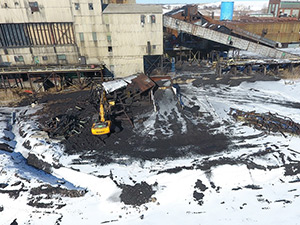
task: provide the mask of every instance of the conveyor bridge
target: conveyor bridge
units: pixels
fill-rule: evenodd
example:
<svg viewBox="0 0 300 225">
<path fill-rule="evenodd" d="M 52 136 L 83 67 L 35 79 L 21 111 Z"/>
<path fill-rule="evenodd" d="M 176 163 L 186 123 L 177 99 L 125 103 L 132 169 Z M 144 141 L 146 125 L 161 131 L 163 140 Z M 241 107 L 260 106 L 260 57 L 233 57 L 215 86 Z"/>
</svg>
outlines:
<svg viewBox="0 0 300 225">
<path fill-rule="evenodd" d="M 184 32 L 204 39 L 212 41 L 238 49 L 247 51 L 255 53 L 266 57 L 267 58 L 286 59 L 299 58 L 299 56 L 295 55 L 270 47 L 237 37 L 217 31 L 207 28 L 191 23 L 178 19 L 168 16 L 164 15 L 163 20 L 164 26 L 171 29 Z"/>
</svg>

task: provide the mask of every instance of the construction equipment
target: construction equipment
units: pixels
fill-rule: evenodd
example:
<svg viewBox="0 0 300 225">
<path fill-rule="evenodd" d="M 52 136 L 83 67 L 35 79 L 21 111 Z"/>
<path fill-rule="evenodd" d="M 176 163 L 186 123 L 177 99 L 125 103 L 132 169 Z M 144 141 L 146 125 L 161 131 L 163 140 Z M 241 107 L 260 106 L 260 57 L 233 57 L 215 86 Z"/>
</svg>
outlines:
<svg viewBox="0 0 300 225">
<path fill-rule="evenodd" d="M 105 92 L 106 91 L 102 90 L 100 91 L 99 92 L 100 96 L 99 117 L 100 121 L 93 123 L 91 130 L 92 134 L 95 135 L 100 135 L 109 134 L 111 131 L 111 124 L 112 124 L 111 120 L 106 120 L 105 115 L 105 104 L 108 104 L 107 101 L 106 97 Z"/>
</svg>

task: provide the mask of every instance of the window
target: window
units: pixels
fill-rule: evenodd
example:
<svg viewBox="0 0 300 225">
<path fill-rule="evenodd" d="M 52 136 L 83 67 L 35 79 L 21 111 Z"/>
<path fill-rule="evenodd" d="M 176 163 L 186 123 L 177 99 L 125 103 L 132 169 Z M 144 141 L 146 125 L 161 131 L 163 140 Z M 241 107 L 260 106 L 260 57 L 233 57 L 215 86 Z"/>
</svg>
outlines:
<svg viewBox="0 0 300 225">
<path fill-rule="evenodd" d="M 149 56 L 151 53 L 151 45 L 150 41 L 147 41 L 147 50 L 146 50 Z"/>
<path fill-rule="evenodd" d="M 299 9 L 293 9 L 292 14 L 293 17 L 297 17 L 298 19 L 299 13 Z"/>
<path fill-rule="evenodd" d="M 112 52 L 113 51 L 112 46 L 109 46 L 108 48 L 108 52 Z"/>
<path fill-rule="evenodd" d="M 14 57 L 15 61 L 16 62 L 24 62 L 24 60 L 23 56 L 16 56 Z"/>
<path fill-rule="evenodd" d="M 144 24 L 145 24 L 145 15 L 141 15 L 141 23 Z"/>
<path fill-rule="evenodd" d="M 109 35 L 107 35 L 107 41 L 110 42 L 111 42 L 111 36 Z"/>
<path fill-rule="evenodd" d="M 93 7 L 93 3 L 88 3 L 89 10 L 93 10 L 94 8 Z"/>
<path fill-rule="evenodd" d="M 84 42 L 84 35 L 81 31 L 81 33 L 79 33 L 80 42 Z"/>
<path fill-rule="evenodd" d="M 79 10 L 80 8 L 80 4 L 79 3 L 75 3 L 75 10 Z"/>
<path fill-rule="evenodd" d="M 110 65 L 110 72 L 113 73 L 114 73 L 114 65 Z"/>
<path fill-rule="evenodd" d="M 66 60 L 66 55 L 64 54 L 60 54 L 62 55 L 57 55 L 59 61 L 60 60 Z"/>
<path fill-rule="evenodd" d="M 39 11 L 38 2 L 29 2 L 29 6 L 31 9 L 31 11 L 32 13 L 37 12 Z"/>
<path fill-rule="evenodd" d="M 156 19 L 155 15 L 151 15 L 150 17 L 151 19 L 151 23 L 156 23 Z"/>
<path fill-rule="evenodd" d="M 92 37 L 94 42 L 98 41 L 97 40 L 97 33 L 96 32 L 92 32 Z"/>
<path fill-rule="evenodd" d="M 156 49 L 156 45 L 152 45 L 152 49 L 155 50 Z"/>
</svg>

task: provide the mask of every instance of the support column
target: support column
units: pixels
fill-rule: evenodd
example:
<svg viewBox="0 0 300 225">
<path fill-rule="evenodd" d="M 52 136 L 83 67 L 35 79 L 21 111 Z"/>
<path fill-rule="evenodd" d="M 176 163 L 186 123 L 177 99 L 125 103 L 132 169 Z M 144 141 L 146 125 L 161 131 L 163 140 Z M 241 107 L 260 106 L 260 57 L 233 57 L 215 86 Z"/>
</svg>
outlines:
<svg viewBox="0 0 300 225">
<path fill-rule="evenodd" d="M 7 91 L 7 89 L 5 84 L 4 75 L 2 73 L 1 77 L 1 81 L 2 80 L 5 91 L 6 93 Z"/>
<path fill-rule="evenodd" d="M 8 83 L 9 89 L 11 89 L 11 85 L 9 79 L 9 75 L 7 75 L 6 78 Z"/>
<path fill-rule="evenodd" d="M 252 73 L 252 65 L 248 65 L 247 68 L 247 75 L 251 75 Z"/>
<path fill-rule="evenodd" d="M 288 71 L 291 73 L 293 73 L 293 64 L 289 64 Z"/>
<path fill-rule="evenodd" d="M 80 72 L 77 72 L 77 75 L 80 89 L 82 89 L 82 86 L 80 78 Z"/>
<path fill-rule="evenodd" d="M 276 65 L 275 68 L 275 74 L 278 75 L 279 71 L 279 65 Z"/>
<path fill-rule="evenodd" d="M 160 64 L 161 70 L 162 75 L 163 73 L 164 68 L 163 64 L 164 60 L 163 59 L 164 56 L 162 54 L 160 58 L 161 62 L 160 61 L 161 66 Z"/>
<path fill-rule="evenodd" d="M 29 73 L 27 73 L 27 76 L 30 83 L 31 90 L 34 92 L 34 90 L 32 82 L 31 77 Z"/>
<path fill-rule="evenodd" d="M 232 68 L 232 72 L 236 77 L 237 73 L 237 68 L 238 67 L 234 66 Z"/>
<path fill-rule="evenodd" d="M 54 78 L 55 86 L 57 92 L 58 92 L 58 88 L 56 75 L 53 71 L 52 74 Z"/>
<path fill-rule="evenodd" d="M 13 74 L 14 79 L 17 86 L 18 87 L 19 87 L 19 83 L 16 77 L 16 74 Z"/>
<path fill-rule="evenodd" d="M 21 78 L 21 76 L 22 75 L 18 74 L 18 79 L 22 89 L 24 88 Z"/>
<path fill-rule="evenodd" d="M 262 68 L 263 71 L 263 75 L 266 75 L 267 74 L 267 70 L 265 65 L 262 65 L 263 70 Z"/>
</svg>

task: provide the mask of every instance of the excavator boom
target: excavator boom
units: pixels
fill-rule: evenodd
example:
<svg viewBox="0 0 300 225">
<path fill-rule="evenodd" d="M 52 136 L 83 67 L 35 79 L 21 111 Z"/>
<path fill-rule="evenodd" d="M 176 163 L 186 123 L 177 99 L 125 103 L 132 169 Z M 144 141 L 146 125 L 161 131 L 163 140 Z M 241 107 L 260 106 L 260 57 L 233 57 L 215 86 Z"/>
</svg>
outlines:
<svg viewBox="0 0 300 225">
<path fill-rule="evenodd" d="M 105 91 L 102 91 L 100 98 L 99 115 L 100 121 L 95 122 L 92 126 L 91 131 L 93 135 L 101 135 L 108 134 L 112 131 L 110 129 L 111 127 L 111 121 L 109 120 L 105 120 L 105 113 L 104 104 L 106 100 L 105 93 Z"/>
</svg>

